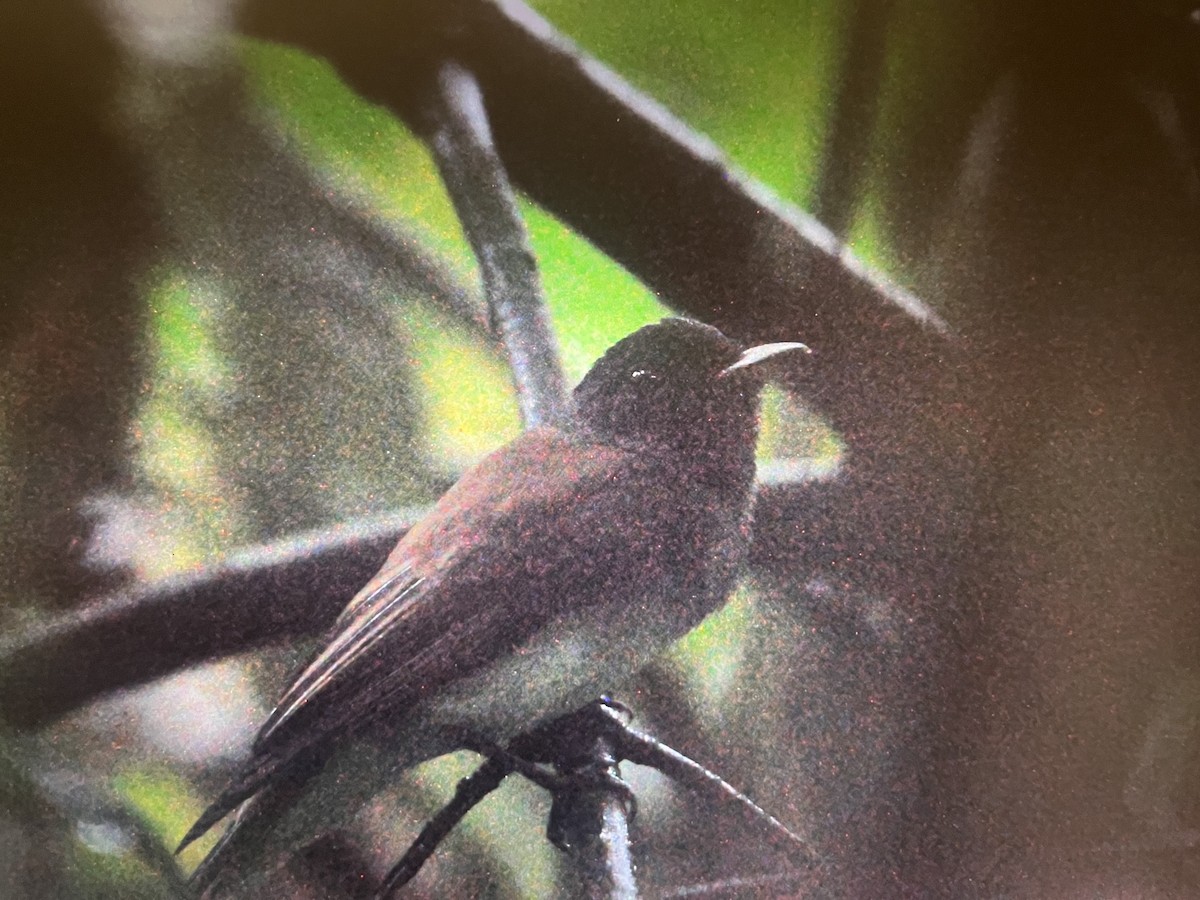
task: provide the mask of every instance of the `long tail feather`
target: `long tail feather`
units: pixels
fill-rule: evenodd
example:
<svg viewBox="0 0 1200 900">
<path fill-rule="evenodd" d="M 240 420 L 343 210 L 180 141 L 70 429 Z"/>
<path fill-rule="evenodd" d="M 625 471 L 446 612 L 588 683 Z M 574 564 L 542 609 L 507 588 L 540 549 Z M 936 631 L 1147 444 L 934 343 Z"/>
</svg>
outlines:
<svg viewBox="0 0 1200 900">
<path fill-rule="evenodd" d="M 217 844 L 192 874 L 189 882 L 198 896 L 205 896 L 208 891 L 219 886 L 221 877 L 226 873 L 237 873 L 253 862 L 260 849 L 265 835 L 269 833 L 303 793 L 306 786 L 323 768 L 325 754 L 310 750 L 288 763 L 286 772 L 241 801 L 234 818 Z M 188 833 L 196 831 L 210 818 L 217 822 L 225 814 L 217 812 L 228 799 L 236 795 L 231 789 L 220 798 Z"/>
</svg>

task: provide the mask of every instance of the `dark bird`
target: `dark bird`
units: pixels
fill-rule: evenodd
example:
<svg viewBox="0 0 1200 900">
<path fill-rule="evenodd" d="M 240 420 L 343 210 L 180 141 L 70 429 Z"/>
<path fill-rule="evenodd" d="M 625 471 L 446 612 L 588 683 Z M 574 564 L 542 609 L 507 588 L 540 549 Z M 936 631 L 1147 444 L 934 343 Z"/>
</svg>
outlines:
<svg viewBox="0 0 1200 900">
<path fill-rule="evenodd" d="M 281 828 L 284 811 L 292 812 L 318 771 L 348 805 L 368 799 L 375 788 L 338 770 L 335 751 L 348 744 L 370 745 L 383 775 L 468 744 L 502 745 L 518 734 L 591 701 L 632 674 L 721 605 L 733 589 L 749 538 L 762 362 L 805 345 L 775 342 L 744 349 L 711 326 L 672 317 L 639 330 L 611 347 L 574 390 L 574 413 L 568 420 L 530 430 L 468 472 L 398 544 L 378 574 L 355 596 L 333 626 L 326 642 L 282 697 L 262 728 L 242 771 L 185 835 L 180 850 L 240 805 L 238 818 L 198 873 L 204 883 L 233 860 L 249 861 L 273 831 L 279 847 L 295 847 L 330 827 L 329 804 L 312 800 L 307 831 Z"/>
</svg>

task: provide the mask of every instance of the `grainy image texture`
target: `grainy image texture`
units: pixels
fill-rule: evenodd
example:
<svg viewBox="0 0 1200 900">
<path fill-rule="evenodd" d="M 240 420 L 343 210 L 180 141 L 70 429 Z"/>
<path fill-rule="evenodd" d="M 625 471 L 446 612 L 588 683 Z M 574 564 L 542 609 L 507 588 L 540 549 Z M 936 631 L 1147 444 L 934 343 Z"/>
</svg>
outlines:
<svg viewBox="0 0 1200 900">
<path fill-rule="evenodd" d="M 12 0 L 0 5 L 0 895 L 17 898 L 193 896 L 187 879 L 218 838 L 211 834 L 176 857 L 175 845 L 244 765 L 270 708 L 399 539 L 480 459 L 544 419 L 616 341 L 671 314 L 716 326 L 739 347 L 802 340 L 813 353 L 780 367 L 763 394 L 753 529 L 730 601 L 648 664 L 611 685 L 641 728 L 720 774 L 804 840 L 804 853 L 768 839 L 730 807 L 634 764 L 620 767 L 639 803 L 629 829 L 643 896 L 1043 898 L 1195 896 L 1200 879 L 1200 465 L 1200 15 L 1176 2 L 936 3 L 925 0 L 673 0 L 669 3 L 487 0 Z M 236 880 L 229 896 L 367 897 L 481 757 L 464 750 L 372 782 L 394 760 L 383 740 L 335 774 L 356 803 L 311 806 L 329 825 L 319 842 L 260 861 L 260 881 Z M 448 837 L 406 890 L 409 896 L 571 897 L 581 890 L 566 854 L 545 839 L 549 794 L 514 774 Z"/>
</svg>

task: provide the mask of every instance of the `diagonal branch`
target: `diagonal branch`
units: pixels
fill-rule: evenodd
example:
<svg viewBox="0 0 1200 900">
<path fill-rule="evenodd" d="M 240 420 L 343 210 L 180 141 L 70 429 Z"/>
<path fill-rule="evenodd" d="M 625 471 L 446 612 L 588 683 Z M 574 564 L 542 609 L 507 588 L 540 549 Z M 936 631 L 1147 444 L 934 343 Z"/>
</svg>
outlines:
<svg viewBox="0 0 1200 900">
<path fill-rule="evenodd" d="M 299 45 L 328 59 L 359 92 L 387 106 L 420 132 L 422 87 L 441 58 L 451 55 L 475 74 L 486 100 L 496 143 L 513 183 L 636 275 L 669 305 L 717 325 L 738 338 L 760 337 L 784 323 L 815 350 L 809 394 L 842 432 L 868 442 L 904 411 L 872 397 L 877 385 L 918 386 L 943 380 L 952 341 L 942 320 L 927 305 L 863 265 L 826 227 L 734 169 L 713 144 L 579 49 L 518 0 L 376 0 L 350 5 L 331 5 L 319 0 L 246 0 L 239 24 L 249 34 Z"/>
<path fill-rule="evenodd" d="M 386 900 L 412 879 L 441 843 L 472 809 L 500 785 L 512 769 L 505 757 L 495 756 L 488 759 L 479 769 L 459 782 L 454 797 L 429 821 L 401 859 L 388 873 L 378 894 L 379 900 Z"/>
<path fill-rule="evenodd" d="M 192 572 L 141 585 L 129 591 L 103 598 L 0 641 L 0 715 L 10 727 L 36 729 L 111 691 L 137 686 L 188 666 L 301 637 L 318 635 L 333 621 L 352 595 L 374 574 L 409 525 L 421 518 L 420 509 L 361 519 L 283 541 L 243 548 L 221 561 Z M 778 520 L 792 490 L 785 486 L 764 486 L 758 494 L 758 517 L 766 523 Z M 758 535 L 760 565 L 782 551 L 773 545 L 772 529 Z"/>
<path fill-rule="evenodd" d="M 473 75 L 453 60 L 439 66 L 424 111 L 429 123 L 425 129 L 428 143 L 480 267 L 493 332 L 502 340 L 508 354 L 526 428 L 560 417 L 570 402 L 541 288 L 537 264 L 506 173 L 494 145 L 479 86 Z"/>
<path fill-rule="evenodd" d="M 100 600 L 0 642 L 0 711 L 6 724 L 22 728 L 37 728 L 105 693 L 146 682 L 197 663 L 320 632 L 335 619 L 347 601 L 374 573 L 418 513 L 376 517 L 267 545 L 247 548 L 205 569 L 152 582 Z"/>
</svg>

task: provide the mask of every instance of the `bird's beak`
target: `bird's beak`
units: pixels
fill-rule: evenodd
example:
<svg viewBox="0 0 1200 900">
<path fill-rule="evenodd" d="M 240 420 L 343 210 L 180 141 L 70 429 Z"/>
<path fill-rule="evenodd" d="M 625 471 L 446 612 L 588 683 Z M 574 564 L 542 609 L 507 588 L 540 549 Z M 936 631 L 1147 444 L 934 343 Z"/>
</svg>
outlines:
<svg viewBox="0 0 1200 900">
<path fill-rule="evenodd" d="M 733 371 L 756 365 L 784 353 L 794 351 L 802 351 L 807 354 L 812 352 L 807 345 L 797 342 L 778 342 L 753 346 L 744 351 L 735 362 L 723 369 L 718 375 L 723 376 L 727 375 Z"/>
</svg>

